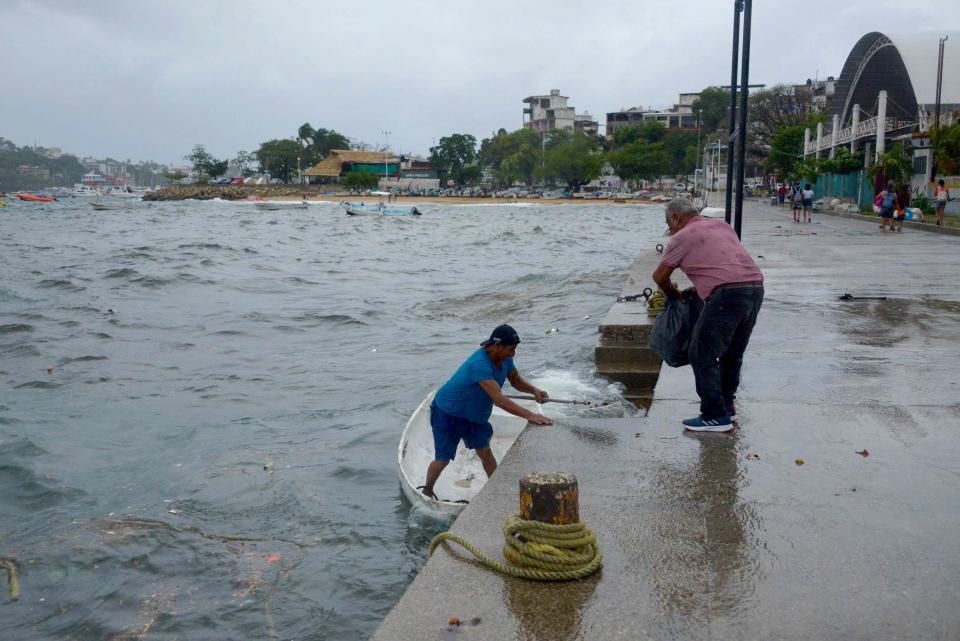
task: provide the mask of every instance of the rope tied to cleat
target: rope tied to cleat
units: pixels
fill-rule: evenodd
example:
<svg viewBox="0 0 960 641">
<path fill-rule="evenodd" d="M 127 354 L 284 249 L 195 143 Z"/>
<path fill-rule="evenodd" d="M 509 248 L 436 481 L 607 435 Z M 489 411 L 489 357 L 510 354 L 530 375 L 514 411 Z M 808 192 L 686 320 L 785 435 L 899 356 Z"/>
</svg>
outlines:
<svg viewBox="0 0 960 641">
<path fill-rule="evenodd" d="M 505 540 L 503 551 L 505 563 L 491 558 L 461 536 L 448 532 L 437 535 L 430 544 L 430 556 L 443 541 L 455 543 L 469 551 L 485 566 L 499 573 L 519 578 L 542 581 L 564 581 L 580 579 L 593 574 L 602 567 L 602 555 L 597 544 L 596 534 L 583 522 L 559 525 L 523 519 L 518 514 L 505 519 L 502 530 Z"/>
</svg>

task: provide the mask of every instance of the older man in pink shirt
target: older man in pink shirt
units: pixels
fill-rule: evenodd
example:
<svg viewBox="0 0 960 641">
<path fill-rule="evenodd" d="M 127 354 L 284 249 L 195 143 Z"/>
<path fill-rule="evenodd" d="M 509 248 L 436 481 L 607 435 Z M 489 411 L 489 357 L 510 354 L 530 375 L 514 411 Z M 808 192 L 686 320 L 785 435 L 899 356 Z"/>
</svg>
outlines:
<svg viewBox="0 0 960 641">
<path fill-rule="evenodd" d="M 762 273 L 741 243 L 733 229 L 722 220 L 702 217 L 691 200 L 679 199 L 669 202 L 666 209 L 666 221 L 672 237 L 653 278 L 668 298 L 680 298 L 681 294 L 669 279 L 674 269 L 680 268 L 692 282 L 700 299 L 704 301 L 703 310 L 693 329 L 688 354 L 695 377 L 697 392 L 701 400 L 699 416 L 681 421 L 691 431 L 724 432 L 733 429 L 736 416 L 735 395 L 739 384 L 742 359 L 755 324 L 764 294 Z"/>
</svg>

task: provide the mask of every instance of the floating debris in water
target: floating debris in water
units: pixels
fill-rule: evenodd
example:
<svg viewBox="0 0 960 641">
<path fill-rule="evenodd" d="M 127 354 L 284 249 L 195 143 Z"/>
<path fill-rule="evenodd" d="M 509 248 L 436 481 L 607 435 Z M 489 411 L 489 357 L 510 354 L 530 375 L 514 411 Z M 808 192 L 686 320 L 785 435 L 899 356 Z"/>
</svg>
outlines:
<svg viewBox="0 0 960 641">
<path fill-rule="evenodd" d="M 795 459 L 795 464 L 799 466 L 801 466 L 805 464 L 805 460 L 802 458 L 799 458 Z"/>
<path fill-rule="evenodd" d="M 863 457 L 867 457 L 871 454 L 865 449 L 855 452 L 858 454 L 862 456 Z"/>
<path fill-rule="evenodd" d="M 448 625 L 453 626 L 460 626 L 461 624 L 461 620 L 457 617 L 451 617 L 448 622 Z"/>
<path fill-rule="evenodd" d="M 47 369 L 48 374 L 52 374 L 53 370 L 53 366 L 52 364 L 48 364 L 46 369 Z"/>
<path fill-rule="evenodd" d="M 751 460 L 756 460 L 760 458 L 758 454 L 754 453 L 751 452 L 746 455 L 746 459 Z"/>
<path fill-rule="evenodd" d="M 545 334 L 559 333 L 560 332 L 559 328 L 554 327 L 545 329 Z"/>
</svg>

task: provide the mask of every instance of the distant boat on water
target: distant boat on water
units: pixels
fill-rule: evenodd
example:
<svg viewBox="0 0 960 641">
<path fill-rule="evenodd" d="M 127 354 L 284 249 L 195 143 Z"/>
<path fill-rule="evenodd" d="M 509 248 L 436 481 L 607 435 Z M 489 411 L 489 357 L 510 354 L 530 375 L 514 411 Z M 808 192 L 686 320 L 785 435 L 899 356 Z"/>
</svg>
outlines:
<svg viewBox="0 0 960 641">
<path fill-rule="evenodd" d="M 256 202 L 254 205 L 257 209 L 269 211 L 303 209 L 307 209 L 309 205 L 306 201 L 301 202 Z"/>
<path fill-rule="evenodd" d="M 17 192 L 15 195 L 17 198 L 23 201 L 38 202 L 51 202 L 55 201 L 55 198 L 41 195 L 30 194 L 28 193 Z"/>
<path fill-rule="evenodd" d="M 348 215 L 359 216 L 377 216 L 381 215 L 418 216 L 423 214 L 415 207 L 408 207 L 390 206 L 381 202 L 374 205 L 368 206 L 364 203 L 359 203 L 341 202 Z"/>
</svg>

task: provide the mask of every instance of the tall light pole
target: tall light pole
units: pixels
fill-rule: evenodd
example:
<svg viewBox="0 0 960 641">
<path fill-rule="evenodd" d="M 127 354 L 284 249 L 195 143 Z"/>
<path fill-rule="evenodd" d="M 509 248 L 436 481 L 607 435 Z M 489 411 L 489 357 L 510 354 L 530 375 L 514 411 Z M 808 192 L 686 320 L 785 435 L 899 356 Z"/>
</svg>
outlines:
<svg viewBox="0 0 960 641">
<path fill-rule="evenodd" d="M 732 205 L 733 171 L 734 167 L 733 154 L 735 142 L 736 122 L 736 108 L 739 46 L 740 42 L 740 21 L 743 8 L 743 0 L 734 0 L 734 13 L 732 59 L 731 69 L 729 123 L 727 150 L 727 174 L 725 198 L 725 221 L 730 225 L 732 217 Z"/>
<path fill-rule="evenodd" d="M 931 131 L 931 135 L 939 133 L 942 90 L 942 80 L 943 62 L 945 42 L 947 42 L 949 35 L 939 39 L 938 52 L 937 83 L 936 89 L 935 108 L 935 113 L 933 126 L 937 131 Z M 931 174 L 930 181 L 932 182 L 936 179 L 937 161 L 937 154 L 939 146 L 939 135 L 937 135 L 937 140 L 933 146 L 933 153 L 931 161 Z"/>
<path fill-rule="evenodd" d="M 743 41 L 741 65 L 741 86 L 739 120 L 739 131 L 737 153 L 737 194 L 734 221 L 734 229 L 738 237 L 741 237 L 742 213 L 744 193 L 745 167 L 745 151 L 746 147 L 749 88 L 749 71 L 750 53 L 752 0 L 743 0 Z"/>
<path fill-rule="evenodd" d="M 386 130 L 381 132 L 384 136 L 385 140 L 384 151 L 384 180 L 386 181 L 388 174 L 388 139 L 392 132 Z"/>
</svg>

